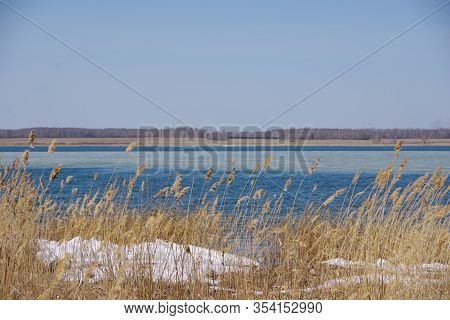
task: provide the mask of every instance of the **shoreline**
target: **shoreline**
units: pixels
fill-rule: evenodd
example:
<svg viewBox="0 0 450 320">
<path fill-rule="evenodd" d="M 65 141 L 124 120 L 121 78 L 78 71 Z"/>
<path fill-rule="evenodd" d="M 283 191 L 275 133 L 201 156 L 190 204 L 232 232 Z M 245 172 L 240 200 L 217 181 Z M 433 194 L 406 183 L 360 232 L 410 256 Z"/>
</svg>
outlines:
<svg viewBox="0 0 450 320">
<path fill-rule="evenodd" d="M 143 145 L 148 146 L 303 146 L 393 146 L 397 141 L 393 139 L 383 139 L 379 141 L 369 140 L 308 140 L 304 141 L 300 140 L 295 141 L 270 139 L 232 139 L 220 140 L 176 138 L 152 138 L 152 141 L 144 141 Z M 126 146 L 131 143 L 136 142 L 136 139 L 130 138 L 56 138 L 57 145 L 62 146 Z M 424 141 L 423 139 L 403 139 L 403 146 L 450 146 L 450 139 L 429 139 Z M 0 146 L 26 146 L 28 143 L 26 138 L 0 138 Z M 48 146 L 54 138 L 37 138 L 34 143 L 35 146 Z"/>
</svg>

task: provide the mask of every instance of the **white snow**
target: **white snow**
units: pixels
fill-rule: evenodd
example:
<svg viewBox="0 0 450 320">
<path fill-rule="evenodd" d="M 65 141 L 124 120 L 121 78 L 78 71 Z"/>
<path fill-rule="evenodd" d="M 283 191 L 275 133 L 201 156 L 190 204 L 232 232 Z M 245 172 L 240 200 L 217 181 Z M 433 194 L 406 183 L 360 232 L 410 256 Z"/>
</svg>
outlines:
<svg viewBox="0 0 450 320">
<path fill-rule="evenodd" d="M 363 261 L 357 261 L 355 262 L 341 258 L 335 258 L 322 262 L 322 263 L 330 266 L 334 266 L 346 268 L 370 268 L 393 272 L 396 273 L 407 272 L 413 274 L 425 273 L 434 272 L 440 272 L 448 270 L 449 266 L 445 264 L 439 263 L 427 263 L 409 266 L 403 264 L 397 265 L 392 264 L 388 260 L 381 258 L 376 261 L 376 263 L 366 263 Z"/>
<path fill-rule="evenodd" d="M 355 275 L 343 278 L 337 278 L 326 281 L 320 285 L 302 289 L 302 291 L 307 292 L 323 289 L 328 289 L 338 285 L 342 285 L 359 284 L 363 282 L 376 282 L 385 284 L 393 282 L 398 282 L 404 285 L 413 285 L 418 283 L 427 284 L 437 284 L 448 283 L 448 279 L 430 279 L 423 277 L 435 272 L 442 272 L 448 270 L 449 266 L 441 263 L 427 263 L 409 266 L 403 264 L 397 265 L 392 264 L 388 260 L 381 258 L 374 263 L 367 263 L 363 261 L 352 261 L 341 258 L 334 258 L 321 263 L 331 266 L 335 266 L 345 268 L 356 268 L 360 269 L 365 268 L 391 272 L 391 274 L 383 274 L 379 273 L 363 275 Z"/>
<path fill-rule="evenodd" d="M 403 285 L 413 285 L 418 283 L 427 284 L 437 284 L 448 283 L 444 280 L 432 279 L 418 279 L 414 277 L 405 276 L 397 275 L 375 274 L 369 274 L 367 275 L 356 275 L 348 277 L 342 278 L 337 278 L 325 281 L 324 283 L 315 287 L 311 287 L 302 289 L 301 291 L 306 292 L 311 292 L 317 290 L 324 289 L 328 289 L 338 285 L 342 285 L 359 284 L 365 281 L 366 282 L 371 283 L 376 282 L 382 284 L 386 284 L 397 281 Z"/>
<path fill-rule="evenodd" d="M 355 262 L 343 259 L 344 258 L 335 258 L 325 261 L 321 262 L 324 264 L 326 264 L 332 266 L 345 267 L 343 268 L 360 267 L 364 267 L 365 265 L 366 264 L 362 261 L 357 261 Z"/>
<path fill-rule="evenodd" d="M 153 281 L 182 282 L 197 280 L 210 285 L 215 290 L 232 290 L 220 287 L 217 275 L 229 272 L 247 272 L 251 266 L 259 266 L 257 262 L 248 258 L 191 245 L 182 245 L 157 239 L 151 242 L 145 242 L 134 245 L 121 246 L 114 243 L 101 241 L 94 238 L 85 240 L 75 236 L 72 240 L 59 242 L 42 239 L 37 240 L 38 251 L 37 255 L 46 265 L 50 266 L 63 259 L 67 259 L 66 268 L 63 274 L 63 279 L 67 281 L 98 281 L 103 279 L 116 277 L 123 269 L 128 277 L 151 277 Z M 328 289 L 338 285 L 359 284 L 363 282 L 374 282 L 383 283 L 398 282 L 404 285 L 413 285 L 419 283 L 431 284 L 448 283 L 448 278 L 434 279 L 426 279 L 427 275 L 446 272 L 450 266 L 440 263 L 427 263 L 409 266 L 403 264 L 395 265 L 384 259 L 380 258 L 374 263 L 367 263 L 363 261 L 352 261 L 341 258 L 334 258 L 321 263 L 326 265 L 352 269 L 369 269 L 376 272 L 363 275 L 356 275 L 328 280 L 318 286 L 305 288 L 300 291 L 307 292 L 323 289 Z M 378 271 L 391 273 L 386 274 Z"/>
<path fill-rule="evenodd" d="M 199 280 L 203 282 L 218 284 L 213 275 L 229 272 L 246 271 L 252 266 L 258 266 L 257 262 L 247 258 L 210 249 L 190 245 L 186 246 L 168 242 L 158 239 L 152 242 L 146 242 L 134 245 L 122 246 L 109 242 L 104 242 L 93 238 L 85 241 L 78 237 L 66 241 L 57 242 L 43 239 L 37 240 L 38 250 L 37 255 L 45 264 L 49 266 L 60 260 L 67 258 L 69 262 L 62 278 L 67 281 L 81 281 L 85 280 L 96 281 L 117 275 L 121 270 L 125 270 L 127 276 L 138 276 L 151 277 L 153 281 L 184 282 L 191 280 Z"/>
</svg>

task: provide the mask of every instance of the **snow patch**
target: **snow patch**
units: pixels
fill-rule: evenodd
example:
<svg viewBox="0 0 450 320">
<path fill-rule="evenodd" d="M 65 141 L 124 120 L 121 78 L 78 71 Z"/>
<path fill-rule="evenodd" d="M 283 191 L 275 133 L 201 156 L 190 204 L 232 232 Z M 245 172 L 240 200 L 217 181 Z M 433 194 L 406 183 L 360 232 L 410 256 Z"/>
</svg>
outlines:
<svg viewBox="0 0 450 320">
<path fill-rule="evenodd" d="M 427 263 L 409 266 L 403 264 L 397 265 L 392 264 L 388 260 L 381 258 L 374 263 L 367 263 L 363 261 L 352 261 L 341 258 L 335 258 L 321 262 L 326 265 L 352 269 L 360 269 L 365 268 L 389 272 L 392 274 L 383 274 L 379 273 L 363 275 L 355 275 L 343 278 L 337 278 L 328 280 L 318 286 L 301 289 L 304 293 L 322 289 L 328 289 L 338 285 L 342 285 L 359 284 L 363 282 L 376 282 L 382 284 L 386 284 L 394 282 L 398 282 L 404 285 L 413 285 L 418 283 L 425 284 L 444 284 L 448 283 L 448 279 L 430 279 L 423 277 L 431 274 L 446 271 L 450 268 L 448 265 L 440 263 Z"/>
<path fill-rule="evenodd" d="M 370 268 L 398 273 L 405 272 L 413 274 L 427 273 L 432 272 L 440 272 L 448 270 L 449 266 L 445 264 L 439 263 L 427 263 L 409 266 L 403 264 L 397 265 L 392 264 L 388 260 L 381 258 L 376 261 L 376 263 L 366 263 L 363 261 L 357 261 L 355 262 L 341 258 L 334 258 L 321 263 L 331 266 L 334 266 L 346 268 Z"/>
<path fill-rule="evenodd" d="M 257 262 L 247 258 L 214 250 L 190 245 L 182 245 L 168 242 L 158 239 L 152 242 L 144 242 L 139 244 L 122 246 L 110 242 L 106 242 L 95 239 L 83 240 L 78 236 L 70 240 L 58 242 L 42 239 L 37 240 L 38 251 L 36 256 L 48 266 L 53 266 L 56 262 L 66 258 L 68 262 L 62 278 L 67 281 L 98 281 L 110 277 L 116 277 L 121 270 L 125 270 L 126 276 L 138 276 L 151 277 L 153 281 L 180 282 L 185 282 L 189 280 L 199 280 L 205 283 L 218 283 L 214 276 L 227 272 L 240 272 L 248 270 L 251 266 L 258 266 Z"/>
<path fill-rule="evenodd" d="M 434 284 L 443 284 L 448 282 L 446 280 L 432 279 L 418 279 L 415 277 L 404 276 L 398 275 L 374 274 L 370 274 L 368 275 L 356 275 L 348 277 L 342 278 L 337 278 L 325 281 L 324 283 L 315 287 L 311 287 L 302 289 L 301 291 L 306 292 L 311 292 L 316 290 L 325 289 L 329 289 L 335 286 L 339 285 L 343 285 L 360 284 L 363 282 L 373 283 L 386 284 L 394 282 L 398 282 L 406 286 L 411 286 L 418 283 L 431 285 Z"/>
</svg>

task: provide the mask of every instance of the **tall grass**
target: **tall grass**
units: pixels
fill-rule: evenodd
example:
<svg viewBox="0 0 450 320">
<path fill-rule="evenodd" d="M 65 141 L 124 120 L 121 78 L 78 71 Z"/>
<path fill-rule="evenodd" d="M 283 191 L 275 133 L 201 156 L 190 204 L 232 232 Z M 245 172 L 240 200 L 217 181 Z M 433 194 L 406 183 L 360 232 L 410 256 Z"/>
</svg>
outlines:
<svg viewBox="0 0 450 320">
<path fill-rule="evenodd" d="M 358 172 L 348 188 L 338 190 L 322 203 L 309 203 L 300 215 L 292 207 L 284 213 L 283 199 L 292 181 L 287 181 L 277 197 L 273 199 L 258 183 L 258 179 L 269 166 L 270 159 L 257 166 L 235 205 L 233 214 L 223 214 L 223 204 L 229 188 L 233 188 L 234 166 L 229 176 L 215 177 L 212 169 L 206 173 L 199 202 L 191 205 L 192 211 L 187 213 L 179 210 L 179 201 L 189 197 L 189 187 L 182 184 L 182 177 L 178 175 L 173 182 L 156 194 L 162 199 L 159 206 L 144 210 L 130 206 L 130 199 L 135 196 L 137 178 L 145 171 L 146 164 L 139 166 L 132 177 L 121 185 L 113 180 L 103 194 L 78 195 L 74 189 L 72 199 L 63 205 L 51 198 L 47 189 L 50 183 L 60 183 L 61 188 L 68 188 L 66 181 L 57 182 L 61 166 L 54 167 L 49 177 L 41 177 L 38 185 L 25 166 L 31 154 L 27 153 L 22 164 L 18 160 L 2 169 L 0 175 L 0 299 L 290 299 L 449 299 L 450 256 L 449 205 L 445 200 L 449 188 L 446 183 L 447 174 L 439 168 L 430 175 L 424 175 L 403 189 L 395 187 L 406 165 L 406 161 L 402 162 L 396 172 L 393 164 L 379 171 L 373 183 L 364 192 L 354 193 L 359 176 Z M 159 239 L 187 246 L 193 245 L 246 256 L 259 262 L 250 269 L 214 275 L 221 285 L 213 285 L 195 280 L 171 283 L 153 280 L 149 277 L 129 276 L 123 269 L 99 281 L 66 281 L 62 275 L 70 263 L 70 256 L 48 267 L 37 256 L 36 239 L 69 240 L 77 236 L 86 239 L 94 238 L 122 245 L 130 245 Z M 323 263 L 339 257 L 348 263 Z M 431 263 L 439 263 L 442 269 L 426 269 Z M 145 270 L 149 265 L 137 263 L 132 267 Z M 312 174 L 318 164 L 317 160 L 306 174 Z M 330 203 L 340 201 L 341 205 L 330 207 Z M 355 208 L 355 201 L 362 204 Z M 396 158 L 400 147 L 396 146 Z"/>
</svg>

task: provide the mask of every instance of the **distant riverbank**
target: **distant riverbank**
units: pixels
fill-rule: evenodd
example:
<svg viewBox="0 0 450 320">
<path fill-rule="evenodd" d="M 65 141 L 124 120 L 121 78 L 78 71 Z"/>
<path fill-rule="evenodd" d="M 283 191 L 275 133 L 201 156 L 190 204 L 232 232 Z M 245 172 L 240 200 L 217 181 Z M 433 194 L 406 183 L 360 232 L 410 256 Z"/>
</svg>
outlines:
<svg viewBox="0 0 450 320">
<path fill-rule="evenodd" d="M 248 139 L 236 138 L 212 140 L 213 139 L 187 138 L 155 138 L 150 138 L 139 141 L 144 145 L 150 146 L 154 145 L 159 146 L 192 146 L 203 145 L 214 146 L 231 145 L 260 146 L 265 145 L 294 146 L 298 145 L 319 146 L 358 146 L 395 145 L 395 139 L 367 140 L 345 140 L 341 139 L 315 140 L 298 140 L 276 139 Z M 96 146 L 100 145 L 107 146 L 125 146 L 133 142 L 137 142 L 135 138 L 57 138 L 57 145 L 71 145 Z M 441 145 L 446 146 L 450 146 L 450 139 L 403 139 L 404 145 L 424 145 L 437 146 Z M 28 145 L 27 139 L 21 138 L 2 138 L 0 141 L 0 146 L 15 146 Z M 54 139 L 50 138 L 36 138 L 34 145 L 47 145 Z"/>
</svg>

